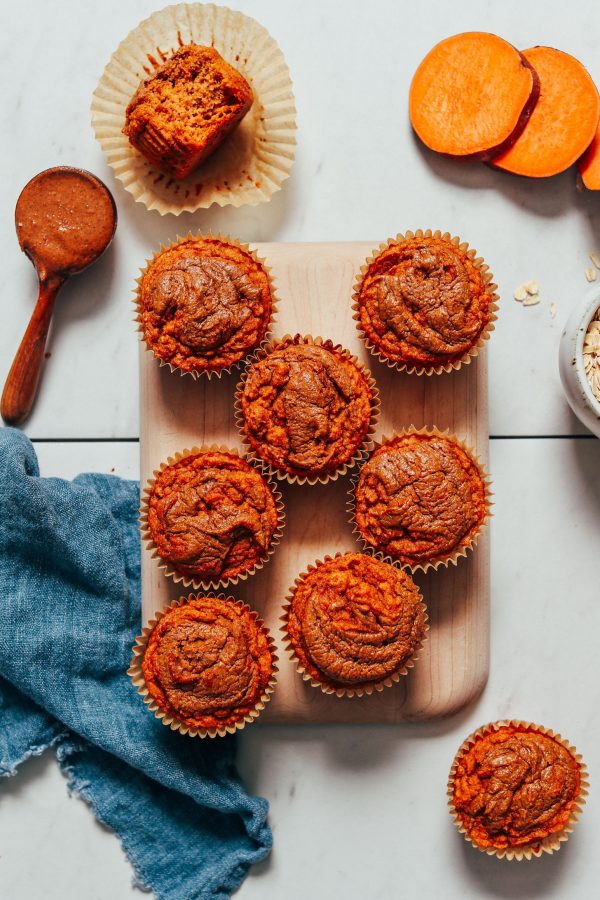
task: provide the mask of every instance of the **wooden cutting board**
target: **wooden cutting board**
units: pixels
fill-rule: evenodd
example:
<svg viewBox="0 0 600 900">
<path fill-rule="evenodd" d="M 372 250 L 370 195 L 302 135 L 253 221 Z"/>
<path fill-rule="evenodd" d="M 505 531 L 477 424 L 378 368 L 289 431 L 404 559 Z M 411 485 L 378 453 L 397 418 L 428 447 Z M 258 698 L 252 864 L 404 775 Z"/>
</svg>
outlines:
<svg viewBox="0 0 600 900">
<path fill-rule="evenodd" d="M 358 548 L 345 512 L 349 475 L 327 485 L 281 487 L 287 515 L 284 537 L 272 558 L 259 573 L 227 591 L 258 609 L 277 641 L 280 659 L 277 689 L 258 722 L 283 723 L 386 723 L 430 719 L 455 712 L 479 694 L 487 680 L 489 657 L 489 536 L 486 529 L 475 550 L 455 566 L 416 576 L 429 610 L 430 628 L 428 639 L 415 666 L 400 683 L 368 697 L 342 699 L 325 694 L 302 681 L 281 644 L 279 629 L 282 602 L 297 575 L 324 555 Z M 381 392 L 382 408 L 376 438 L 410 425 L 449 428 L 473 448 L 484 465 L 488 464 L 487 352 L 456 373 L 430 377 L 399 374 L 373 359 L 360 342 L 351 311 L 352 288 L 358 270 L 376 243 L 287 244 L 265 243 L 252 246 L 271 268 L 280 298 L 274 337 L 298 333 L 329 338 L 349 349 L 370 367 Z M 143 345 L 140 352 L 141 412 L 141 486 L 161 462 L 178 450 L 212 442 L 242 449 L 233 418 L 234 391 L 239 375 L 195 380 L 160 366 Z M 144 623 L 166 603 L 181 595 L 182 587 L 165 577 L 147 551 L 142 552 L 142 594 Z"/>
</svg>

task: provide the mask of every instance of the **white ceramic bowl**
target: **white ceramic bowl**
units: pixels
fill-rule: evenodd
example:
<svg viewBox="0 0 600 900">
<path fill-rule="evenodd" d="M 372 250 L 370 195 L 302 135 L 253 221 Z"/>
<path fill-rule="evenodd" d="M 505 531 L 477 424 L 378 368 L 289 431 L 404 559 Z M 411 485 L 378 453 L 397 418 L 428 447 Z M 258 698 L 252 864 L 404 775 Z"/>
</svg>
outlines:
<svg viewBox="0 0 600 900">
<path fill-rule="evenodd" d="M 559 371 L 566 398 L 574 413 L 584 425 L 598 437 L 600 437 L 600 404 L 594 395 L 585 373 L 583 359 L 583 343 L 589 325 L 596 311 L 600 306 L 600 286 L 596 286 L 576 305 L 568 319 L 560 341 L 559 354 Z"/>
</svg>

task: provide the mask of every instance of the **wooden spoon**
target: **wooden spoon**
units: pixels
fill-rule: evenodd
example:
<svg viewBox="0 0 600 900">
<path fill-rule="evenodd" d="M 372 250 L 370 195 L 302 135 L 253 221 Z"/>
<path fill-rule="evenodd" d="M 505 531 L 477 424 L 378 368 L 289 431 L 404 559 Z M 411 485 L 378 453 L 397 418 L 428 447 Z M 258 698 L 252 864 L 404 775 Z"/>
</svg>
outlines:
<svg viewBox="0 0 600 900">
<path fill-rule="evenodd" d="M 35 266 L 39 280 L 39 292 L 36 306 L 7 378 L 1 401 L 1 415 L 8 425 L 20 424 L 30 413 L 36 394 L 48 331 L 57 294 L 68 278 L 84 269 L 98 258 L 111 243 L 117 224 L 116 206 L 109 190 L 100 180 L 89 172 L 71 167 L 54 167 L 39 173 L 23 189 L 16 204 L 15 223 L 20 246 Z"/>
</svg>

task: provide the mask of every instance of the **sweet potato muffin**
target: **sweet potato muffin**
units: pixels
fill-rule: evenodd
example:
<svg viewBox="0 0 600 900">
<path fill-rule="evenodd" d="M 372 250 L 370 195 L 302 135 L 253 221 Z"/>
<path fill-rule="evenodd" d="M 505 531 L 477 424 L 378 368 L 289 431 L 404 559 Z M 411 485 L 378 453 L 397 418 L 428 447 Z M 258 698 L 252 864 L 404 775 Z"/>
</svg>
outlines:
<svg viewBox="0 0 600 900">
<path fill-rule="evenodd" d="M 315 477 L 331 475 L 355 456 L 368 435 L 374 406 L 374 391 L 364 370 L 358 367 L 347 352 L 327 341 L 322 344 L 297 336 L 277 345 L 264 357 L 249 365 L 239 396 L 245 438 L 254 452 L 282 476 Z"/>
<path fill-rule="evenodd" d="M 183 46 L 153 72 L 138 88 L 127 107 L 123 132 L 132 144 L 149 162 L 178 179 L 184 178 L 197 168 L 200 163 L 210 155 L 237 125 L 252 106 L 253 96 L 251 87 L 242 75 L 222 58 L 214 48 L 191 43 Z"/>
<path fill-rule="evenodd" d="M 486 518 L 487 504 L 485 485 L 477 464 L 454 440 L 437 433 L 409 433 L 397 435 L 376 449 L 362 467 L 355 491 L 355 520 L 357 529 L 364 540 L 375 549 L 409 566 L 422 566 L 448 560 L 471 544 Z"/>
<path fill-rule="evenodd" d="M 487 267 L 482 267 L 464 247 L 437 233 L 431 236 L 429 232 L 392 242 L 369 263 L 357 291 L 357 315 L 360 327 L 367 341 L 379 355 L 396 365 L 414 368 L 418 371 L 434 371 L 463 360 L 480 340 L 493 317 L 495 296 L 488 284 Z"/>
<path fill-rule="evenodd" d="M 419 591 L 409 576 L 403 571 L 377 559 L 360 553 L 347 553 L 319 563 L 304 576 L 294 589 L 286 617 L 284 628 L 300 666 L 316 682 L 333 690 L 352 688 L 359 691 L 382 683 L 399 673 L 413 657 L 424 637 L 426 628 L 426 615 Z"/>
<path fill-rule="evenodd" d="M 192 597 L 185 603 L 169 608 L 158 621 L 149 635 L 142 662 L 142 670 L 147 691 L 163 712 L 188 728 L 203 730 L 224 729 L 244 721 L 265 699 L 265 694 L 274 670 L 274 661 L 267 632 L 263 624 L 247 606 L 232 599 L 213 596 Z"/>
<path fill-rule="evenodd" d="M 475 737 L 473 744 L 458 756 L 451 791 L 454 810 L 471 840 L 482 849 L 494 848 L 498 850 L 521 847 L 539 842 L 551 835 L 562 831 L 568 823 L 581 790 L 580 765 L 571 752 L 558 740 L 534 726 L 523 723 L 509 723 Z"/>
<path fill-rule="evenodd" d="M 145 502 L 148 532 L 161 558 L 177 573 L 203 583 L 223 583 L 253 570 L 256 565 L 266 559 L 279 523 L 276 501 L 270 486 L 258 471 L 245 460 L 232 453 L 217 451 L 208 451 L 186 456 L 160 470 Z"/>
<path fill-rule="evenodd" d="M 260 345 L 269 327 L 273 306 L 273 299 L 269 277 L 260 262 L 246 249 L 213 237 L 196 237 L 182 240 L 156 255 L 142 275 L 138 289 L 138 318 L 145 342 L 158 358 L 185 372 L 200 373 L 221 371 L 238 362 Z"/>
</svg>

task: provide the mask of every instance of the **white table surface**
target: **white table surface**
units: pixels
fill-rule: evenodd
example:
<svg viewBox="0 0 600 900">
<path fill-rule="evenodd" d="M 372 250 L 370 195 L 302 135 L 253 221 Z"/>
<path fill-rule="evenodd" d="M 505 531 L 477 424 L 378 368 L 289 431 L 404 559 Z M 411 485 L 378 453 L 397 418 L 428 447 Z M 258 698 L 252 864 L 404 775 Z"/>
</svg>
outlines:
<svg viewBox="0 0 600 900">
<path fill-rule="evenodd" d="M 267 206 L 163 218 L 138 206 L 113 178 L 88 124 L 90 96 L 106 61 L 126 32 L 160 5 L 140 0 L 64 0 L 59 4 L 24 1 L 2 7 L 0 71 L 3 130 L 0 233 L 3 249 L 3 302 L 0 311 L 0 383 L 4 378 L 33 306 L 36 279 L 15 238 L 12 213 L 20 188 L 39 170 L 55 164 L 77 164 L 98 173 L 114 191 L 120 222 L 114 246 L 98 265 L 72 282 L 59 302 L 39 402 L 24 431 L 35 440 L 43 474 L 70 477 L 85 469 L 138 477 L 137 350 L 129 298 L 137 269 L 160 242 L 191 229 L 219 229 L 249 240 L 379 240 L 408 228 L 437 227 L 460 234 L 482 253 L 495 273 L 502 299 L 499 324 L 490 346 L 491 467 L 497 502 L 492 528 L 492 660 L 489 684 L 479 701 L 449 721 L 409 727 L 252 727 L 241 736 L 240 769 L 249 788 L 269 798 L 275 845 L 271 858 L 253 871 L 238 893 L 245 900 L 420 898 L 590 898 L 598 895 L 600 822 L 600 735 L 597 636 L 599 629 L 600 446 L 572 416 L 559 389 L 557 343 L 569 310 L 587 286 L 584 273 L 591 250 L 600 251 L 600 197 L 577 191 L 573 172 L 532 184 L 478 165 L 459 165 L 424 152 L 411 136 L 406 110 L 409 79 L 419 60 L 440 38 L 464 30 L 494 30 L 521 48 L 544 43 L 577 54 L 600 84 L 599 11 L 593 0 L 485 3 L 478 0 L 421 4 L 320 0 L 229 3 L 256 16 L 277 38 L 290 65 L 298 105 L 298 152 L 291 178 Z M 520 865 L 496 861 L 474 851 L 456 834 L 445 808 L 445 780 L 454 752 L 467 734 L 484 722 L 503 717 L 528 718 L 563 732 L 586 757 L 592 780 L 592 797 L 571 841 L 556 856 Z M 138 896 L 117 839 L 97 824 L 83 802 L 69 798 L 52 756 L 46 753 L 0 784 L 0 896 L 9 900 L 118 900 Z M 525 310 L 511 298 L 515 286 L 533 277 L 541 283 L 542 304 Z"/>
</svg>

